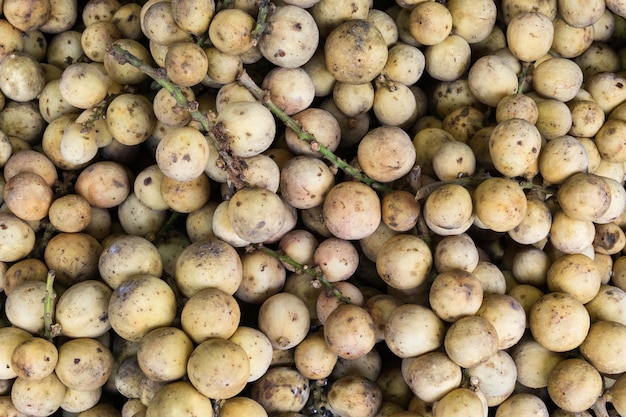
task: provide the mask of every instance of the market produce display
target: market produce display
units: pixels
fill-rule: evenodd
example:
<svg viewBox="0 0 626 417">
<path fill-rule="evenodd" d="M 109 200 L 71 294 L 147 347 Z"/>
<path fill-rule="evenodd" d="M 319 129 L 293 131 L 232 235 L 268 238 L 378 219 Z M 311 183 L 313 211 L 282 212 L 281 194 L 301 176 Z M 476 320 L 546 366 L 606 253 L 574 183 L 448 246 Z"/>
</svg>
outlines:
<svg viewBox="0 0 626 417">
<path fill-rule="evenodd" d="M 622 0 L 85 0 L 0 0 L 0 416 L 202 417 L 593 417 L 626 416 L 626 2 Z"/>
</svg>

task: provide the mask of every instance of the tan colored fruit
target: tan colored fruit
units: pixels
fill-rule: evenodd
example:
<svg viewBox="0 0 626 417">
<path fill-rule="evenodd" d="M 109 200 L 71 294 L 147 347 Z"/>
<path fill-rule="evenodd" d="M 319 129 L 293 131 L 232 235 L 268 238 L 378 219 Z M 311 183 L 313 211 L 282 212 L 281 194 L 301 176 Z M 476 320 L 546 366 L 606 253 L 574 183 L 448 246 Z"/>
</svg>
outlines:
<svg viewBox="0 0 626 417">
<path fill-rule="evenodd" d="M 361 239 L 372 234 L 381 222 L 381 214 L 380 199 L 371 188 L 359 182 L 350 181 L 340 183 L 331 188 L 323 204 L 323 212 L 326 225 L 334 236 L 349 240 Z"/>
<path fill-rule="evenodd" d="M 378 385 L 364 377 L 352 375 L 348 375 L 339 379 L 332 384 L 328 396 L 328 402 L 331 409 L 346 417 L 371 417 L 375 416 L 382 403 L 382 393 Z"/>
<path fill-rule="evenodd" d="M 325 320 L 324 327 L 324 337 L 328 347 L 340 357 L 346 359 L 357 359 L 369 353 L 375 345 L 376 339 L 373 319 L 366 310 L 361 307 L 351 304 L 342 304 L 332 311 Z"/>
<path fill-rule="evenodd" d="M 587 335 L 590 325 L 589 314 L 582 303 L 569 294 L 562 292 L 553 292 L 544 295 L 534 303 L 530 311 L 529 317 L 530 329 L 535 339 L 544 347 L 555 352 L 563 352 L 571 350 L 579 346 L 584 340 Z"/>
<path fill-rule="evenodd" d="M 283 68 L 294 68 L 299 67 L 308 62 L 315 52 L 319 41 L 319 30 L 313 17 L 307 9 L 288 4 L 281 7 L 276 8 L 267 21 L 268 29 L 259 40 L 259 50 L 268 61 Z"/>
<path fill-rule="evenodd" d="M 250 372 L 248 357 L 244 349 L 232 341 L 217 338 L 204 341 L 195 347 L 187 363 L 187 374 L 190 382 L 204 396 L 215 399 L 225 399 L 237 395 L 246 385 Z M 216 357 L 222 358 L 218 361 L 212 359 Z"/>
<path fill-rule="evenodd" d="M 128 279 L 119 285 L 114 291 L 111 297 L 108 314 L 111 326 L 117 334 L 127 340 L 138 341 L 149 331 L 158 327 L 171 325 L 176 317 L 176 301 L 173 291 L 166 282 L 154 276 L 146 274 L 140 274 Z"/>
<path fill-rule="evenodd" d="M 336 27 L 328 36 L 325 43 L 325 53 L 326 65 L 331 74 L 339 81 L 349 83 L 357 84 L 371 81 L 381 72 L 387 60 L 388 52 L 385 40 L 377 28 L 366 20 L 355 19 L 343 23 Z"/>
<path fill-rule="evenodd" d="M 480 183 L 474 192 L 475 209 L 477 218 L 487 227 L 495 231 L 499 231 L 504 232 L 512 229 L 519 225 L 524 218 L 527 208 L 527 201 L 526 196 L 517 182 L 503 178 L 489 178 Z"/>
<path fill-rule="evenodd" d="M 435 351 L 422 354 L 414 358 L 407 359 L 409 362 L 403 373 L 407 383 L 414 394 L 424 401 L 430 403 L 437 401 L 450 391 L 460 386 L 462 375 L 461 367 L 455 363 L 444 353 Z"/>
<path fill-rule="evenodd" d="M 251 398 L 259 403 L 268 413 L 295 413 L 303 408 L 309 398 L 310 392 L 310 387 L 309 380 L 292 367 L 284 366 L 275 366 L 269 370 L 258 380 L 252 385 Z"/>
<path fill-rule="evenodd" d="M 163 417 L 173 415 L 177 415 L 183 417 L 191 417 L 194 415 L 202 415 L 208 417 L 214 417 L 213 409 L 211 401 L 204 395 L 199 392 L 190 382 L 184 381 L 178 381 L 164 386 L 155 393 L 145 411 L 145 417 Z"/>
<path fill-rule="evenodd" d="M 583 359 L 575 358 L 570 358 L 562 361 L 553 368 L 548 379 L 548 392 L 552 400 L 561 408 L 567 411 L 574 412 L 581 412 L 585 411 L 591 407 L 602 393 L 603 387 L 603 382 L 600 373 L 589 363 Z"/>
<path fill-rule="evenodd" d="M 55 368 L 55 372 L 61 382 L 68 387 L 74 389 L 92 390 L 103 386 L 106 382 L 113 371 L 113 364 L 114 360 L 111 351 L 103 344 L 95 339 L 87 338 L 78 338 L 67 341 L 60 346 L 58 352 L 58 361 Z"/>
<path fill-rule="evenodd" d="M 454 322 L 447 331 L 444 340 L 444 347 L 446 352 L 451 359 L 460 366 L 467 368 L 478 365 L 485 362 L 497 351 L 498 347 L 497 331 L 493 325 L 485 318 L 477 316 L 465 316 Z"/>
<path fill-rule="evenodd" d="M 417 287 L 425 281 L 430 270 L 433 264 L 433 257 L 429 248 L 423 240 L 416 236 L 405 234 L 400 234 L 384 242 L 376 258 L 376 268 L 380 276 L 389 286 L 399 289 L 408 289 Z"/>
<path fill-rule="evenodd" d="M 398 179 L 406 174 L 413 168 L 415 161 L 415 149 L 408 134 L 398 127 L 382 126 L 369 131 L 358 144 L 357 156 L 360 166 L 367 175 L 377 181 L 384 182 L 390 182 Z"/>
<path fill-rule="evenodd" d="M 239 325 L 241 314 L 240 308 L 233 296 L 219 289 L 210 287 L 199 290 L 190 297 L 184 305 L 180 315 L 182 329 L 191 337 L 195 343 L 200 343 L 205 340 L 211 338 L 219 338 L 228 339 L 233 335 Z"/>
<path fill-rule="evenodd" d="M 294 294 L 283 292 L 274 295 L 270 297 L 261 305 L 259 313 L 259 329 L 265 333 L 269 339 L 274 349 L 281 350 L 286 350 L 296 346 L 306 337 L 310 326 L 310 316 L 307 307 L 301 299 Z"/>
<path fill-rule="evenodd" d="M 554 29 L 551 19 L 547 16 L 540 12 L 527 12 L 514 15 L 506 28 L 506 34 L 509 47 L 514 55 L 522 61 L 533 62 L 545 55 L 550 50 L 554 35 Z"/>
</svg>

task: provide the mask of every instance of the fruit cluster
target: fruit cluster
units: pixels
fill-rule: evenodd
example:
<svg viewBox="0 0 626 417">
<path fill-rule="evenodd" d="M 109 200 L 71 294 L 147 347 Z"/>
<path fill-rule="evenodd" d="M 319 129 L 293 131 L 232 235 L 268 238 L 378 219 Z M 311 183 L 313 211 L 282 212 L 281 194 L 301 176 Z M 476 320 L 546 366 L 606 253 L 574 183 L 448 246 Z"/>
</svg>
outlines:
<svg viewBox="0 0 626 417">
<path fill-rule="evenodd" d="M 0 305 L 0 416 L 192 417 L 511 417 L 626 416 L 626 0 L 220 0 L 0 0 Z"/>
</svg>

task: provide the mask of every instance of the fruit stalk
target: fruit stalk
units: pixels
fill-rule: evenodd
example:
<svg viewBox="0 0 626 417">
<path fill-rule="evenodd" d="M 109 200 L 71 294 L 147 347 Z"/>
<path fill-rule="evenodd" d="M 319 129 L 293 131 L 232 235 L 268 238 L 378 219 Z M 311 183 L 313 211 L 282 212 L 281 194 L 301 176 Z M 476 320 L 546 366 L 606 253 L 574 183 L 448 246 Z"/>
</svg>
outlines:
<svg viewBox="0 0 626 417">
<path fill-rule="evenodd" d="M 197 101 L 188 101 L 184 95 L 181 88 L 172 82 L 167 76 L 165 69 L 161 68 L 156 69 L 147 64 L 123 48 L 117 45 L 113 45 L 106 51 L 121 63 L 127 63 L 138 69 L 151 78 L 174 97 L 179 107 L 188 111 L 192 119 L 200 124 L 201 128 L 204 130 L 215 146 L 224 162 L 224 168 L 229 172 L 229 176 L 235 187 L 240 188 L 246 184 L 241 177 L 241 173 L 246 164 L 238 158 L 234 157 L 227 152 L 222 145 L 224 133 L 217 124 L 213 123 L 209 116 L 202 113 L 198 110 L 198 105 Z"/>
<path fill-rule="evenodd" d="M 43 317 L 44 325 L 44 337 L 51 342 L 59 333 L 59 327 L 53 323 L 54 308 L 53 301 L 56 296 L 53 287 L 54 280 L 56 275 L 54 270 L 49 270 L 47 275 L 46 284 L 45 296 L 43 301 L 44 305 L 44 313 Z"/>
<path fill-rule="evenodd" d="M 267 18 L 272 12 L 275 7 L 269 0 L 259 0 L 259 12 L 257 18 L 256 25 L 252 33 L 253 43 L 256 45 L 259 39 L 265 31 L 266 27 L 266 22 Z"/>
<path fill-rule="evenodd" d="M 102 102 L 92 108 L 92 113 L 86 121 L 82 123 L 81 133 L 86 133 L 94 126 L 95 122 L 105 116 L 108 107 L 111 102 L 117 97 L 122 94 L 135 92 L 133 88 L 129 86 L 124 86 L 121 92 L 113 94 L 108 95 Z"/>
<path fill-rule="evenodd" d="M 606 394 L 601 396 L 597 399 L 597 400 L 592 406 L 591 408 L 594 412 L 597 417 L 609 417 L 609 414 L 607 410 L 606 404 L 607 402 L 607 398 Z"/>
<path fill-rule="evenodd" d="M 355 177 L 360 181 L 371 187 L 377 191 L 386 192 L 392 191 L 391 187 L 375 181 L 356 168 L 352 166 L 346 161 L 336 155 L 326 147 L 317 142 L 315 136 L 305 131 L 300 124 L 288 115 L 277 105 L 273 103 L 268 92 L 258 86 L 244 69 L 238 77 L 239 83 L 248 89 L 256 99 L 260 101 L 280 120 L 284 123 L 286 127 L 292 130 L 297 134 L 298 138 L 310 144 L 312 150 L 317 151 L 338 168 L 350 175 Z"/>
<path fill-rule="evenodd" d="M 277 259 L 293 267 L 297 273 L 304 273 L 309 275 L 314 278 L 313 285 L 316 285 L 316 282 L 324 286 L 331 291 L 334 296 L 340 301 L 349 304 L 351 303 L 350 298 L 343 295 L 323 274 L 318 268 L 312 268 L 306 265 L 304 265 L 277 251 L 273 250 L 262 245 L 258 244 L 259 245 L 252 245 L 252 248 L 256 249 Z"/>
</svg>

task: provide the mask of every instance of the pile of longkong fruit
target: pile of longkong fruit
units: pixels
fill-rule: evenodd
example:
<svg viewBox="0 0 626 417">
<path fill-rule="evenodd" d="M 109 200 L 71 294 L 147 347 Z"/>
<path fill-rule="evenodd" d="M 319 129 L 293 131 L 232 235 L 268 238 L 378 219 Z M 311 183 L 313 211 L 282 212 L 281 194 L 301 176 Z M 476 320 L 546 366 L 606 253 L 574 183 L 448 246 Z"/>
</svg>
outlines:
<svg viewBox="0 0 626 417">
<path fill-rule="evenodd" d="M 147 0 L 2 0 L 0 22 L 0 330 L 0 416 L 163 417 L 591 417 L 626 416 L 626 0 Z"/>
</svg>

